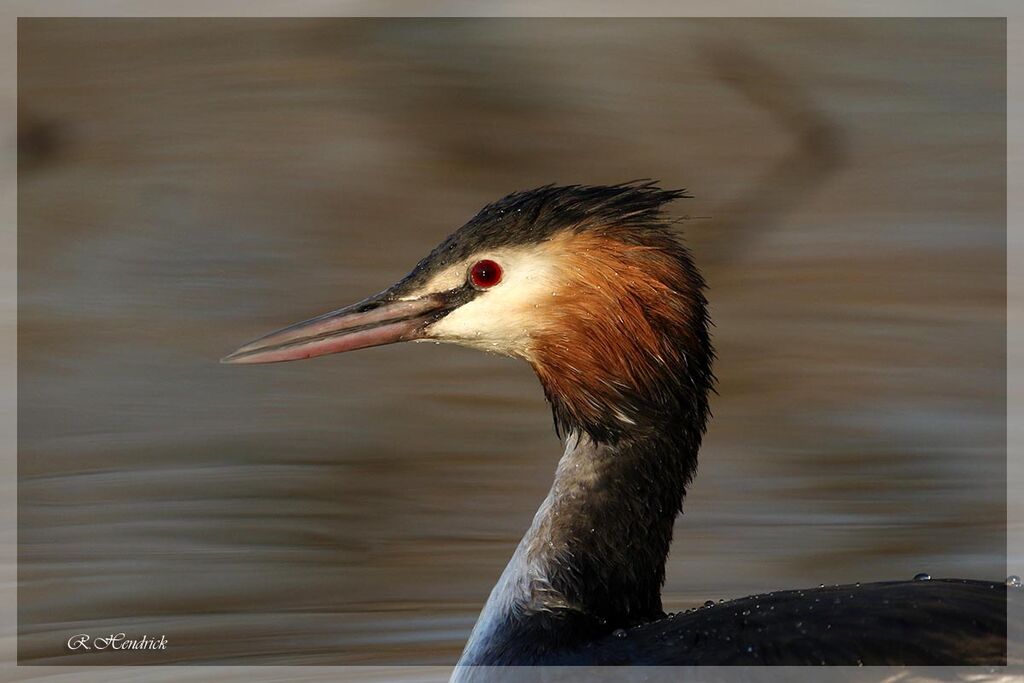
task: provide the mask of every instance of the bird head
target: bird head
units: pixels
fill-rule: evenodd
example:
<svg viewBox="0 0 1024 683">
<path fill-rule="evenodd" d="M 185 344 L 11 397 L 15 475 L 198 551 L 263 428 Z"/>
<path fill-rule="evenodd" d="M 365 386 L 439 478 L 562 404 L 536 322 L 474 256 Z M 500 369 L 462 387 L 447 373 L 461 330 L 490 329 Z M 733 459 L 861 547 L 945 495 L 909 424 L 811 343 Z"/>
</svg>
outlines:
<svg viewBox="0 0 1024 683">
<path fill-rule="evenodd" d="M 678 241 L 661 213 L 665 203 L 686 196 L 682 191 L 663 190 L 650 183 L 609 186 L 549 186 L 509 195 L 486 207 L 434 249 L 400 282 L 365 300 L 282 329 L 248 343 L 222 360 L 227 363 L 269 363 L 302 359 L 403 341 L 430 341 L 452 343 L 527 360 L 539 375 L 561 432 L 581 431 L 603 441 L 662 420 L 685 416 L 704 425 L 708 390 L 713 382 L 703 281 L 687 250 Z"/>
</svg>

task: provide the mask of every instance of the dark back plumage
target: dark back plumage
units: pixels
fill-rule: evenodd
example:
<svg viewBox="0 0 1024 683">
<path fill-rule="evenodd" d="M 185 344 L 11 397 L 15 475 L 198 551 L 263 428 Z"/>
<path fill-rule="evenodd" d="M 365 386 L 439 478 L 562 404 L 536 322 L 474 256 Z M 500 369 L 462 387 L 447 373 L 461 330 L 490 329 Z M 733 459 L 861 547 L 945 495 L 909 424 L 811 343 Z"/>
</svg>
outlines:
<svg viewBox="0 0 1024 683">
<path fill-rule="evenodd" d="M 955 579 L 923 581 L 898 581 L 781 591 L 737 599 L 649 623 L 596 642 L 565 661 L 580 664 L 619 665 L 641 663 L 648 665 L 797 665 L 898 666 L 1003 665 L 1007 660 L 1007 626 L 1008 598 L 1016 609 L 1023 607 L 1020 590 L 1010 589 L 1003 583 Z"/>
</svg>

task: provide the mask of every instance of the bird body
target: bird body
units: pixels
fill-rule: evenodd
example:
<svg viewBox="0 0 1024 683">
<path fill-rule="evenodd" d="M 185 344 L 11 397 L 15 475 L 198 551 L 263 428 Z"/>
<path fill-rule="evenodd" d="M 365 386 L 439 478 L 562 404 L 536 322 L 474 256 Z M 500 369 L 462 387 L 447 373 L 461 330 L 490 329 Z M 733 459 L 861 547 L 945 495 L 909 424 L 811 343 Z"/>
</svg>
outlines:
<svg viewBox="0 0 1024 683">
<path fill-rule="evenodd" d="M 955 579 L 931 579 L 830 586 L 801 590 L 788 590 L 746 597 L 686 612 L 620 632 L 588 646 L 575 658 L 566 658 L 565 663 L 608 665 L 641 663 L 648 665 L 890 665 L 894 666 L 997 665 L 1006 664 L 1007 588 L 1004 583 Z"/>
<path fill-rule="evenodd" d="M 714 381 L 704 282 L 687 249 L 680 244 L 662 213 L 665 203 L 687 196 L 646 182 L 610 186 L 549 186 L 510 195 L 488 206 L 438 246 L 402 280 L 374 297 L 262 337 L 223 359 L 229 363 L 257 363 L 293 360 L 401 341 L 445 341 L 523 359 L 534 367 L 565 445 L 551 489 L 487 601 L 460 660 L 456 678 L 469 680 L 476 667 L 547 664 L 890 664 L 1005 663 L 1006 586 L 1001 583 L 938 580 L 843 586 L 752 597 L 670 617 L 664 615 L 660 595 L 674 524 L 695 471 Z"/>
</svg>

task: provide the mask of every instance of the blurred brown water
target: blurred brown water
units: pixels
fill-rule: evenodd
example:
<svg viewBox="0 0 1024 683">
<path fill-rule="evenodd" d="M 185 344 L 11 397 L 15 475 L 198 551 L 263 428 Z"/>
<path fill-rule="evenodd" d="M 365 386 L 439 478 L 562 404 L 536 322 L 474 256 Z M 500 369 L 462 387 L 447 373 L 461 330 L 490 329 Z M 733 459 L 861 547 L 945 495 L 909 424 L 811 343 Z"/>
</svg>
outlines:
<svg viewBox="0 0 1024 683">
<path fill-rule="evenodd" d="M 931 575 L 1000 578 L 1005 572 L 1005 36 L 996 20 L 323 20 L 21 20 L 19 27 L 19 650 L 22 663 L 452 663 L 495 579 L 546 491 L 560 450 L 538 385 L 526 365 L 453 347 L 394 346 L 296 364 L 245 368 L 218 366 L 217 358 L 255 335 L 383 289 L 485 203 L 513 190 L 549 183 L 609 183 L 650 176 L 696 195 L 672 209 L 709 280 L 720 383 L 700 469 L 677 527 L 665 591 L 666 609 L 786 587 Z M 167 652 L 69 653 L 69 635 L 166 634 Z M 811 108 L 830 122 L 825 163 L 802 162 L 794 125 L 778 107 Z"/>
</svg>

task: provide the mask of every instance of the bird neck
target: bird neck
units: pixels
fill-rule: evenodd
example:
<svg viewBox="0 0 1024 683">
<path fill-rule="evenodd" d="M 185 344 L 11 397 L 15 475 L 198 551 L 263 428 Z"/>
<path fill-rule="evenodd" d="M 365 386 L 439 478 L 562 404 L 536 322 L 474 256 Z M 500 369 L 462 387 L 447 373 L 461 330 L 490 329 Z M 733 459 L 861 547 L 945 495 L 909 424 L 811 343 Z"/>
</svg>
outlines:
<svg viewBox="0 0 1024 683">
<path fill-rule="evenodd" d="M 680 512 L 685 489 L 695 471 L 698 451 L 708 416 L 708 395 L 714 381 L 711 366 L 714 357 L 702 281 L 688 254 L 665 228 L 654 225 L 639 231 L 608 230 L 586 236 L 576 235 L 568 270 L 589 275 L 571 280 L 573 287 L 537 309 L 546 324 L 533 330 L 524 357 L 531 362 L 549 400 L 558 432 L 567 435 L 566 447 L 550 491 L 489 598 L 460 661 L 460 666 L 552 663 L 614 630 L 663 617 L 660 596 L 675 516 Z"/>
<path fill-rule="evenodd" d="M 610 442 L 597 442 L 577 431 L 570 435 L 552 487 L 489 598 L 459 662 L 463 666 L 545 662 L 617 629 L 663 617 L 660 595 L 675 517 L 681 509 L 685 488 L 695 468 L 701 428 L 679 430 L 646 429 Z M 675 431 L 674 439 L 664 435 Z"/>
</svg>

